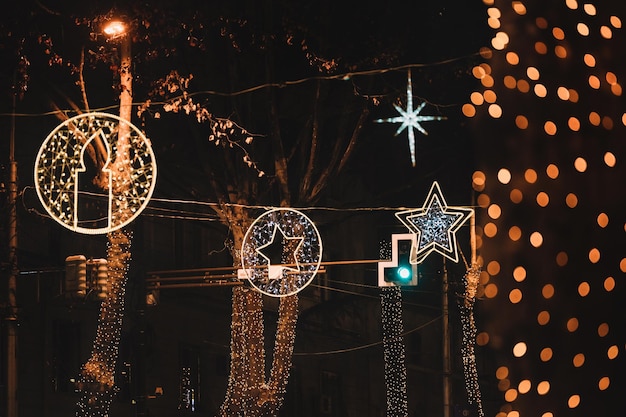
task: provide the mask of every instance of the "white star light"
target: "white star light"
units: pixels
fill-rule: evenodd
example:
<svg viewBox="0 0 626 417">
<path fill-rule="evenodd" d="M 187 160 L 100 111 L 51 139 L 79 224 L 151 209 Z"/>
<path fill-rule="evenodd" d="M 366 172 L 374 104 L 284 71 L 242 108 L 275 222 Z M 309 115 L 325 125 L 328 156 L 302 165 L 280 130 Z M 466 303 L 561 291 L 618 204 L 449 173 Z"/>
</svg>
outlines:
<svg viewBox="0 0 626 417">
<path fill-rule="evenodd" d="M 410 69 L 408 73 L 407 96 L 407 106 L 406 110 L 395 104 L 393 105 L 400 115 L 392 118 L 380 119 L 374 120 L 374 122 L 381 123 L 389 122 L 390 123 L 401 123 L 394 136 L 398 135 L 406 128 L 408 132 L 408 139 L 412 163 L 415 168 L 416 164 L 415 138 L 413 129 L 416 129 L 426 136 L 428 133 L 419 123 L 424 121 L 445 120 L 446 118 L 442 116 L 430 116 L 420 115 L 420 113 L 426 104 L 426 102 L 422 102 L 414 111 L 413 106 L 411 75 Z"/>
<path fill-rule="evenodd" d="M 424 206 L 420 209 L 414 209 L 395 213 L 401 222 L 412 232 L 417 234 L 417 248 L 415 252 L 416 263 L 422 262 L 431 252 L 435 251 L 458 263 L 458 251 L 456 233 L 459 229 L 474 213 L 474 209 L 461 207 L 451 207 L 447 205 L 437 182 L 433 182 Z"/>
</svg>

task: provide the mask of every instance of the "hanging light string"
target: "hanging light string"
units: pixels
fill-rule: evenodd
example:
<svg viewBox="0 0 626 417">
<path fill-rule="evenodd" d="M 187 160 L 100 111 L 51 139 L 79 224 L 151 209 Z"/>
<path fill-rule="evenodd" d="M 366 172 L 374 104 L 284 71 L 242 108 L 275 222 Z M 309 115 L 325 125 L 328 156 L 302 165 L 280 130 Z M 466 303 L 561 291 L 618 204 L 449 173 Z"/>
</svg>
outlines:
<svg viewBox="0 0 626 417">
<path fill-rule="evenodd" d="M 265 370 L 265 355 L 263 337 L 264 326 L 262 306 L 262 292 L 241 286 L 233 288 L 233 305 L 231 327 L 231 367 L 225 399 L 220 409 L 219 416 L 228 417 L 235 415 L 267 415 L 272 410 L 278 410 L 282 405 L 290 372 L 297 318 L 298 294 L 281 297 L 270 378 L 266 381 Z"/>
<path fill-rule="evenodd" d="M 408 417 L 407 385 L 407 376 L 405 360 L 405 348 L 403 335 L 402 310 L 402 298 L 401 287 L 397 286 L 381 287 L 381 300 L 384 359 L 384 376 L 386 387 L 387 417 Z"/>
<path fill-rule="evenodd" d="M 471 266 L 467 263 L 462 251 L 460 252 L 466 268 L 466 272 L 463 278 L 465 290 L 464 296 L 460 299 L 458 303 L 462 328 L 462 337 L 461 352 L 463 364 L 465 385 L 468 398 L 468 403 L 475 406 L 479 417 L 484 417 L 484 413 L 475 353 L 475 346 L 477 331 L 474 314 L 474 305 L 481 272 L 481 269 L 474 259 Z"/>
<path fill-rule="evenodd" d="M 107 284 L 107 294 L 101 305 L 96 334 L 89 360 L 84 365 L 78 385 L 81 395 L 77 405 L 76 417 L 108 417 L 110 406 L 117 389 L 114 378 L 119 349 L 124 310 L 124 302 L 128 268 L 131 260 L 130 249 L 132 234 L 129 230 L 121 229 L 109 234 L 107 253 L 108 279 Z"/>
</svg>

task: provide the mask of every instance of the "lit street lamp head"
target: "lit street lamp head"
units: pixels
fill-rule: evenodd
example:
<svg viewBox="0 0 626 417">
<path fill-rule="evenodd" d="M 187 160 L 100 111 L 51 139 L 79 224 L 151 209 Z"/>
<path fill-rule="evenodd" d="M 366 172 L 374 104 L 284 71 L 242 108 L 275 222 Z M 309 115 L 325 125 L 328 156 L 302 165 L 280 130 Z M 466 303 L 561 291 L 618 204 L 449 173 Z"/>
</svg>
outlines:
<svg viewBox="0 0 626 417">
<path fill-rule="evenodd" d="M 112 40 L 117 39 L 125 35 L 127 31 L 126 25 L 121 21 L 117 20 L 108 21 L 103 28 L 103 32 Z"/>
</svg>

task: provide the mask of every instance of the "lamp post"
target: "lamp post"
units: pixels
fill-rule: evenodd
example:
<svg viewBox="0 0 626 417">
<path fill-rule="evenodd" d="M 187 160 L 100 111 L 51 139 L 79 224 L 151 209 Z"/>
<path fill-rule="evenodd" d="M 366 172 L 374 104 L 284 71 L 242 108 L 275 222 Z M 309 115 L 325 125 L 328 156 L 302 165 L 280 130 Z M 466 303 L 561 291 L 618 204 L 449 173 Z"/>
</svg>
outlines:
<svg viewBox="0 0 626 417">
<path fill-rule="evenodd" d="M 119 114 L 120 118 L 130 123 L 132 115 L 132 83 L 131 36 L 125 23 L 119 20 L 112 20 L 103 28 L 103 32 L 108 36 L 110 40 L 119 41 L 120 66 L 119 70 L 120 80 L 120 105 Z M 119 127 L 118 138 L 118 159 L 122 159 L 126 161 L 115 161 L 123 163 L 127 161 L 129 144 L 129 135 L 130 129 L 128 124 L 121 123 Z"/>
<path fill-rule="evenodd" d="M 124 314 L 124 304 L 128 266 L 130 261 L 130 250 L 133 233 L 125 228 L 111 231 L 107 234 L 108 241 L 107 256 L 108 270 L 107 295 L 101 304 L 98 324 L 90 358 L 84 366 L 79 384 L 81 395 L 77 405 L 77 417 L 94 417 L 107 416 L 112 401 L 115 394 L 115 369 L 119 354 L 119 345 L 121 334 L 121 326 Z M 117 195 L 127 194 L 131 181 L 131 129 L 132 99 L 131 42 L 129 31 L 123 21 L 110 21 L 103 29 L 104 34 L 108 36 L 110 41 L 117 43 L 121 60 L 119 69 L 120 81 L 120 122 L 117 129 L 117 141 L 114 155 L 109 155 L 112 161 L 109 166 L 109 191 Z M 130 218 L 131 206 L 120 204 L 116 207 L 117 213 L 122 218 Z"/>
<path fill-rule="evenodd" d="M 118 20 L 114 20 L 109 22 L 103 29 L 104 33 L 108 36 L 110 40 L 119 41 L 120 49 L 120 70 L 119 68 L 121 89 L 120 96 L 120 117 L 125 120 L 130 122 L 131 118 L 132 100 L 132 82 L 131 59 L 131 38 L 125 23 Z"/>
<path fill-rule="evenodd" d="M 130 125 L 132 118 L 132 77 L 131 35 L 126 23 L 120 20 L 112 20 L 103 28 L 103 32 L 108 36 L 111 41 L 117 41 L 119 46 L 120 64 L 119 70 L 120 82 L 120 101 L 119 114 L 120 118 L 129 123 L 120 123 L 117 140 L 117 152 L 115 160 L 116 167 L 111 171 L 116 173 L 113 179 L 113 185 L 119 193 L 121 187 L 126 187 L 129 183 L 128 179 L 130 166 Z M 138 313 L 139 341 L 138 354 L 135 360 L 135 381 L 137 388 L 135 403 L 135 417 L 143 417 L 148 415 L 146 404 L 145 379 L 143 356 L 143 351 L 145 344 L 145 292 L 140 284 L 140 307 Z"/>
</svg>

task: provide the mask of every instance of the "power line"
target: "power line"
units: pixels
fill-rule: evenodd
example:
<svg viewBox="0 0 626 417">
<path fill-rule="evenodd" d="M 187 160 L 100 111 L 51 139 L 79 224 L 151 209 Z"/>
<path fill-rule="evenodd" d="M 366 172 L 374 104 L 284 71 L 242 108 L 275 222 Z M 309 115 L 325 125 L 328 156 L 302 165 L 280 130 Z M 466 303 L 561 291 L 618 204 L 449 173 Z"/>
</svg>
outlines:
<svg viewBox="0 0 626 417">
<path fill-rule="evenodd" d="M 286 207 L 267 205 L 250 205 L 234 203 L 223 203 L 194 200 L 171 199 L 165 198 L 151 197 L 149 204 L 146 209 L 160 210 L 188 214 L 195 214 L 199 216 L 204 213 L 186 211 L 182 211 L 150 205 L 150 203 L 166 203 L 188 205 L 196 205 L 210 207 L 215 210 L 221 207 L 231 207 L 242 208 L 252 210 L 262 210 L 283 209 Z M 324 206 L 308 206 L 306 207 L 290 207 L 297 210 L 309 212 L 314 211 L 339 212 L 369 212 L 392 211 L 401 211 L 413 208 L 404 206 L 395 207 L 389 206 L 363 207 L 344 207 L 344 208 Z M 20 194 L 22 195 L 35 187 L 31 186 L 25 186 Z M 456 205 L 453 207 L 474 208 L 480 207 L 475 205 Z M 207 214 L 207 217 L 217 220 L 213 215 Z M 40 213 L 35 209 L 36 213 L 45 217 L 50 217 Z M 27 207 L 24 202 L 24 207 L 31 212 L 31 209 Z M 198 218 L 205 220 L 202 216 Z M 159 217 L 167 217 L 163 215 Z"/>
<path fill-rule="evenodd" d="M 185 94 L 185 97 L 194 97 L 202 95 L 208 95 L 226 97 L 233 97 L 251 93 L 268 88 L 282 88 L 314 81 L 349 81 L 356 77 L 378 75 L 415 68 L 425 68 L 441 66 L 481 56 L 481 52 L 476 52 L 466 55 L 428 63 L 416 63 L 384 68 L 359 71 L 355 71 L 332 75 L 321 75 L 286 81 L 266 83 L 243 89 L 232 92 L 226 92 L 214 90 L 205 90 Z M 52 111 L 35 113 L 0 113 L 0 117 L 40 117 L 80 113 L 81 110 L 73 109 L 61 109 Z M 111 105 L 89 110 L 96 112 L 117 109 L 119 105 Z M 168 101 L 151 101 L 150 105 L 159 105 L 168 104 Z M 132 106 L 143 106 L 145 103 L 134 102 Z M 169 101 L 184 97 L 180 96 L 174 97 Z M 377 97 L 371 95 L 367 97 Z"/>
<path fill-rule="evenodd" d="M 347 353 L 365 349 L 373 347 L 383 345 L 383 340 L 355 347 L 354 347 L 329 351 L 319 352 L 294 352 L 292 356 L 316 356 L 336 354 Z M 417 327 L 403 333 L 400 335 L 403 337 L 407 335 L 420 330 L 428 326 L 441 319 L 442 316 L 438 316 Z"/>
</svg>

